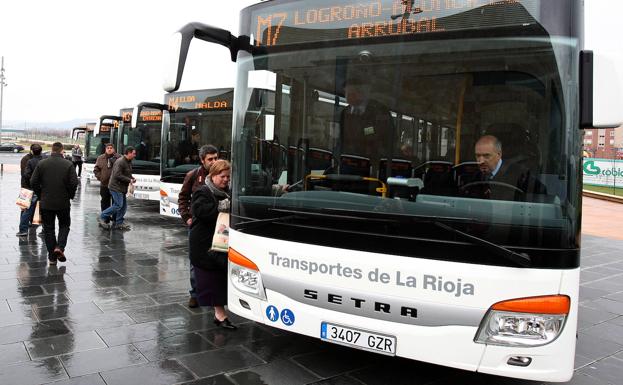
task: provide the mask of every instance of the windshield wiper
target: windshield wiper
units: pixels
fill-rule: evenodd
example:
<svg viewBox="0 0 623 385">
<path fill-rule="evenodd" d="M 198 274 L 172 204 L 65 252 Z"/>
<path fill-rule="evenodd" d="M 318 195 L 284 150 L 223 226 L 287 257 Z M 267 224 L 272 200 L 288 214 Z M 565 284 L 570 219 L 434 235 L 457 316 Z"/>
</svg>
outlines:
<svg viewBox="0 0 623 385">
<path fill-rule="evenodd" d="M 523 267 L 530 267 L 532 263 L 531 258 L 528 254 L 515 252 L 505 247 L 488 241 L 482 238 L 474 236 L 454 228 L 438 221 L 433 221 L 433 224 L 438 227 L 459 235 L 471 241 L 472 243 L 480 245 L 500 256 Z"/>
<path fill-rule="evenodd" d="M 474 221 L 468 218 L 426 216 L 422 215 L 390 214 L 395 218 L 381 218 L 377 216 L 363 216 L 330 214 L 325 211 L 345 212 L 351 214 L 357 213 L 361 215 L 361 212 L 345 209 L 323 209 L 323 211 L 318 213 L 305 211 L 301 211 L 286 209 L 277 209 L 273 208 L 269 211 L 291 214 L 286 216 L 257 220 L 251 220 L 237 224 L 236 229 L 242 229 L 277 222 L 281 220 L 285 220 L 311 218 L 327 218 L 352 221 L 371 221 L 385 223 L 399 223 L 411 219 L 432 223 L 435 226 L 460 236 L 467 240 L 472 244 L 479 245 L 499 256 L 504 258 L 522 267 L 530 267 L 532 264 L 531 257 L 525 253 L 518 253 L 503 246 L 491 242 L 479 237 L 464 232 L 440 222 L 440 220 L 467 221 Z M 371 233 L 358 231 L 339 229 L 334 230 L 365 235 L 379 235 Z M 420 238 L 405 236 L 396 236 L 388 235 L 393 238 L 420 240 Z"/>
<path fill-rule="evenodd" d="M 283 220 L 287 221 L 287 220 L 299 218 L 301 217 L 297 215 L 287 215 L 289 216 L 276 217 L 265 219 L 251 219 L 246 221 L 240 222 L 235 225 L 235 230 L 242 230 L 252 228 L 263 225 L 272 223 Z M 238 217 L 247 219 L 249 218 L 243 217 Z"/>
<path fill-rule="evenodd" d="M 329 218 L 333 219 L 351 221 L 363 221 L 368 222 L 371 220 L 376 222 L 395 223 L 396 221 L 392 219 L 380 218 L 374 218 L 355 216 L 339 215 L 296 210 L 272 208 L 268 210 L 279 213 L 291 214 L 285 216 L 262 219 L 252 219 L 244 217 L 239 218 L 250 219 L 246 221 L 235 224 L 235 229 L 246 229 L 277 222 L 282 220 L 286 221 L 294 219 L 307 219 L 312 218 L 325 219 Z"/>
</svg>

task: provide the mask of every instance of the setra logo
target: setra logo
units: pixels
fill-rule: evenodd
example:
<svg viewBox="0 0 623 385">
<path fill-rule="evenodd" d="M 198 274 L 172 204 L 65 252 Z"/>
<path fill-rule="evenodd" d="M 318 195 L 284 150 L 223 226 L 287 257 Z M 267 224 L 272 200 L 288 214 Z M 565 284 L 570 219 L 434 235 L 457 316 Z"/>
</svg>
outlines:
<svg viewBox="0 0 623 385">
<path fill-rule="evenodd" d="M 585 174 L 590 175 L 597 175 L 601 173 L 601 168 L 597 166 L 593 163 L 595 162 L 591 160 L 584 162 L 584 164 L 583 169 Z"/>
</svg>

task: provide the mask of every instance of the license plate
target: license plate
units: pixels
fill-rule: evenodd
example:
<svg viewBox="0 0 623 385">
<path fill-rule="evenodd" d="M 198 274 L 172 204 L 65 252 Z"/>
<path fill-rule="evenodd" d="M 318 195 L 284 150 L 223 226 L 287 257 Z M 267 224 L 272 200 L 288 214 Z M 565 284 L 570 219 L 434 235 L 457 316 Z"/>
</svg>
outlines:
<svg viewBox="0 0 623 385">
<path fill-rule="evenodd" d="M 323 322 L 321 325 L 321 339 L 326 341 L 366 350 L 388 355 L 396 355 L 396 337 L 344 326 Z"/>
<path fill-rule="evenodd" d="M 134 197 L 137 199 L 148 199 L 149 197 L 149 195 L 148 194 L 138 193 L 134 193 Z"/>
</svg>

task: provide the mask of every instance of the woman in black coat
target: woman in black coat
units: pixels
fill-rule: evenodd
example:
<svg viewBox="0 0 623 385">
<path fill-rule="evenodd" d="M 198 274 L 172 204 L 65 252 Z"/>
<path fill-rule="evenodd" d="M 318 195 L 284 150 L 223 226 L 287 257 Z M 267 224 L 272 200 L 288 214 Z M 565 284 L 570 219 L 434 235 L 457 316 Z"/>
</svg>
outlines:
<svg viewBox="0 0 623 385">
<path fill-rule="evenodd" d="M 213 306 L 215 311 L 214 323 L 218 326 L 229 329 L 237 328 L 229 321 L 224 307 L 227 303 L 227 252 L 212 250 L 212 241 L 219 212 L 229 212 L 230 200 L 229 184 L 231 167 L 228 161 L 218 159 L 210 168 L 206 184 L 192 194 L 192 206 L 191 211 L 193 215 L 189 238 L 189 242 L 191 262 L 195 268 L 195 272 L 197 295 L 197 300 L 200 306 Z"/>
</svg>

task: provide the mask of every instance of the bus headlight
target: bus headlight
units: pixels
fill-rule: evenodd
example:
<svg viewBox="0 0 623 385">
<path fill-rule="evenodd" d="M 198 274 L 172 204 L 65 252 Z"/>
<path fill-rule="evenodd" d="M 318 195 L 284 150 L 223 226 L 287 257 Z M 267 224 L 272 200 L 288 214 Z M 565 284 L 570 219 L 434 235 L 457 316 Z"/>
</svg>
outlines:
<svg viewBox="0 0 623 385">
<path fill-rule="evenodd" d="M 529 347 L 545 345 L 555 340 L 563 330 L 570 306 L 570 300 L 568 296 L 560 295 L 553 296 L 531 297 L 500 302 L 493 305 L 486 314 L 475 337 L 475 342 L 479 343 L 508 346 L 518 346 Z"/>
<path fill-rule="evenodd" d="M 230 278 L 235 288 L 242 292 L 253 296 L 260 299 L 265 299 L 263 287 L 259 271 L 253 271 L 241 266 L 231 264 Z"/>
<path fill-rule="evenodd" d="M 230 264 L 229 270 L 230 274 L 230 279 L 233 285 L 237 290 L 260 299 L 265 300 L 266 298 L 264 289 L 261 278 L 261 274 L 257 266 L 253 262 L 236 251 L 230 248 L 228 252 L 228 257 Z"/>
<path fill-rule="evenodd" d="M 160 199 L 161 205 L 165 207 L 169 207 L 170 205 L 168 194 L 164 190 L 160 189 Z"/>
</svg>

